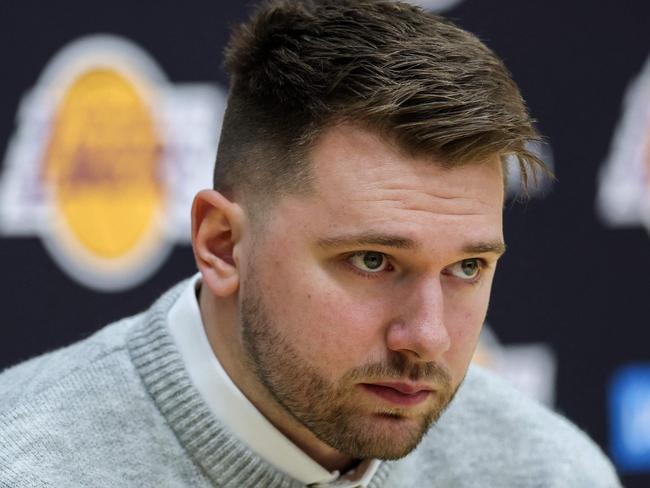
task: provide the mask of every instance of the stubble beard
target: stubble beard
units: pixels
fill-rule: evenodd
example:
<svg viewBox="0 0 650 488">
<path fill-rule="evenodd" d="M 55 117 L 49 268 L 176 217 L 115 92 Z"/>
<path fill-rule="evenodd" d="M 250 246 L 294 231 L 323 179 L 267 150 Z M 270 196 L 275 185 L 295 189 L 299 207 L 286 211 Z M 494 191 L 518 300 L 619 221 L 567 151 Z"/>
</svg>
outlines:
<svg viewBox="0 0 650 488">
<path fill-rule="evenodd" d="M 326 380 L 290 343 L 282 333 L 280 325 L 267 313 L 262 300 L 262 293 L 250 279 L 243 288 L 247 292 L 242 298 L 240 314 L 243 343 L 249 365 L 268 392 L 286 412 L 312 432 L 317 438 L 354 459 L 399 459 L 411 452 L 420 442 L 433 423 L 438 419 L 452 399 L 457 389 L 452 387 L 449 373 L 434 363 L 412 363 L 401 353 L 394 353 L 384 362 L 369 364 L 350 370 L 334 384 Z M 355 395 L 359 394 L 357 383 L 386 380 L 388 378 L 399 380 L 426 381 L 437 386 L 431 408 L 417 416 L 410 415 L 407 409 L 380 407 L 373 411 L 363 410 L 355 403 Z"/>
</svg>

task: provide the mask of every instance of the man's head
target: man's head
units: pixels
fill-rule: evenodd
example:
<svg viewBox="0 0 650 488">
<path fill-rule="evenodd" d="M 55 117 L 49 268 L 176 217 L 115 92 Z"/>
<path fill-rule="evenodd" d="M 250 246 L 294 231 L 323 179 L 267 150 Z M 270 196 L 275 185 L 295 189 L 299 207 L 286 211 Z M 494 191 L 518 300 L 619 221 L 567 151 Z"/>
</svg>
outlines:
<svg viewBox="0 0 650 488">
<path fill-rule="evenodd" d="M 203 279 L 200 305 L 211 345 L 232 379 L 265 416 L 312 457 L 320 460 L 328 448 L 352 458 L 397 458 L 409 453 L 450 401 L 466 373 L 485 316 L 496 262 L 504 249 L 502 231 L 503 159 L 512 154 L 523 164 L 540 164 L 525 148 L 526 140 L 536 136 L 517 90 L 500 61 L 473 36 L 430 14 L 393 1 L 326 0 L 319 2 L 271 2 L 235 33 L 227 55 L 233 78 L 215 172 L 215 190 L 198 194 L 193 210 L 193 245 Z"/>
</svg>

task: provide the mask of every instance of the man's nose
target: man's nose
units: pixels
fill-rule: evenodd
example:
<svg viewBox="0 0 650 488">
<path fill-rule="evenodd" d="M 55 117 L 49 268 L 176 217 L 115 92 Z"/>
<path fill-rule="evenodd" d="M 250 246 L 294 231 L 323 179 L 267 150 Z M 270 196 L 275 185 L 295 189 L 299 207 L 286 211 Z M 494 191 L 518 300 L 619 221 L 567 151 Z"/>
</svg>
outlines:
<svg viewBox="0 0 650 488">
<path fill-rule="evenodd" d="M 395 304 L 396 315 L 389 325 L 386 339 L 388 348 L 393 351 L 400 352 L 407 355 L 411 360 L 428 362 L 437 360 L 451 347 L 451 340 L 444 319 L 444 295 L 440 276 L 429 276 L 421 279 L 405 291 L 404 295 L 400 294 L 400 303 Z"/>
</svg>

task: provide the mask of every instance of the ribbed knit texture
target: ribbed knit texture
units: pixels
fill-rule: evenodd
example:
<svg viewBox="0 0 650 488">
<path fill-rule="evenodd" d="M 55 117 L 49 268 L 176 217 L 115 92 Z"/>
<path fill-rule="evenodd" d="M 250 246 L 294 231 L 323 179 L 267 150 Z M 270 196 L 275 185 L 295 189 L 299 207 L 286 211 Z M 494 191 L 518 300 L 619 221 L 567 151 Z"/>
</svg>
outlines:
<svg viewBox="0 0 650 488">
<path fill-rule="evenodd" d="M 214 417 L 191 382 L 166 326 L 167 312 L 186 284 L 181 284 L 160 298 L 147 313 L 118 322 L 77 344 L 13 367 L 0 375 L 0 487 L 94 487 L 163 487 L 296 488 L 303 485 L 264 461 L 240 442 Z M 566 420 L 525 398 L 508 386 L 478 368 L 472 368 L 452 405 L 412 454 L 397 462 L 383 462 L 370 483 L 370 488 L 474 488 L 612 488 L 620 486 L 610 463 L 586 436 Z"/>
</svg>

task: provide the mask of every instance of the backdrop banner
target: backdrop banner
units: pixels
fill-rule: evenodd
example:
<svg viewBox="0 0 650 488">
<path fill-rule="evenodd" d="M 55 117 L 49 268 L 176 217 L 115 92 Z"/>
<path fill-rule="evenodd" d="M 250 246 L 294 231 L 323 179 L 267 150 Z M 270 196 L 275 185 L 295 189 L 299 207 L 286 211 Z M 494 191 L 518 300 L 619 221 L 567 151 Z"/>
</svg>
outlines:
<svg viewBox="0 0 650 488">
<path fill-rule="evenodd" d="M 237 0 L 172 2 L 98 2 L 26 0 L 0 3 L 0 58 L 3 62 L 0 96 L 0 258 L 3 313 L 0 369 L 83 338 L 110 322 L 145 309 L 163 290 L 196 271 L 191 249 L 189 211 L 194 193 L 211 185 L 213 163 L 225 106 L 228 81 L 222 66 L 222 52 L 233 25 L 246 17 L 250 3 Z M 626 487 L 650 487 L 650 314 L 648 310 L 650 253 L 650 2 L 639 0 L 616 4 L 583 0 L 535 2 L 508 0 L 413 0 L 416 4 L 447 16 L 479 36 L 504 59 L 518 84 L 545 140 L 531 148 L 554 168 L 556 179 L 544 178 L 525 201 L 516 182 L 511 186 L 505 208 L 505 233 L 508 249 L 496 275 L 486 329 L 476 359 L 571 419 L 597 441 L 616 463 Z"/>
</svg>

